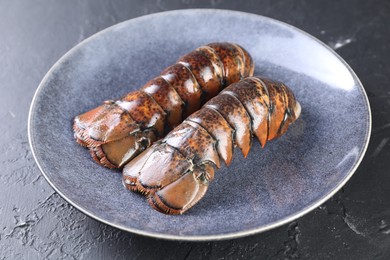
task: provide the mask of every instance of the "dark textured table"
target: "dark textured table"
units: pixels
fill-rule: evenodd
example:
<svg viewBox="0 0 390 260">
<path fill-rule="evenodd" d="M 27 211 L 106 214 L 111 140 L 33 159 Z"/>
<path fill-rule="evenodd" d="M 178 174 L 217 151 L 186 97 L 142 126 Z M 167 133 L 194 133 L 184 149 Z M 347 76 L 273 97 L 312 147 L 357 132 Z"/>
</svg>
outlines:
<svg viewBox="0 0 390 260">
<path fill-rule="evenodd" d="M 0 259 L 168 259 L 172 258 L 185 259 L 259 259 L 312 258 L 325 259 L 389 259 L 390 255 L 390 114 L 390 83 L 390 2 L 386 1 L 242 1 L 224 1 L 220 0 L 198 1 L 193 0 L 171 1 L 106 1 L 102 0 L 86 1 L 21 1 L 0 1 L 0 133 L 1 170 L 0 181 Z M 373 120 L 373 132 L 367 153 L 356 173 L 343 189 L 322 206 L 292 223 L 258 235 L 232 240 L 196 243 L 159 240 L 126 233 L 91 219 L 72 207 L 54 192 L 39 172 L 29 148 L 27 134 L 27 120 L 29 105 L 40 80 L 57 59 L 79 42 L 98 31 L 119 22 L 150 13 L 182 8 L 214 8 L 238 10 L 264 15 L 286 22 L 306 31 L 329 45 L 347 61 L 356 72 L 366 89 L 371 105 Z"/>
</svg>

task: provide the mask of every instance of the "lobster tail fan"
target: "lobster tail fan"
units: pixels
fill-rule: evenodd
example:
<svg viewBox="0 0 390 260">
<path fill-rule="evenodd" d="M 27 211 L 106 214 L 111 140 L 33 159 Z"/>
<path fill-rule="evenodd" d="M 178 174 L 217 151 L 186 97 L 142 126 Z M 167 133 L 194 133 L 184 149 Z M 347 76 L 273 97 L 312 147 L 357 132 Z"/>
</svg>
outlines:
<svg viewBox="0 0 390 260">
<path fill-rule="evenodd" d="M 185 173 L 191 169 L 192 165 L 190 161 L 186 158 L 176 149 L 166 144 L 159 145 L 156 143 L 138 156 L 124 167 L 123 174 L 123 182 L 126 188 L 131 190 L 140 192 L 144 194 L 148 194 L 154 190 L 162 188 L 182 177 Z"/>
<path fill-rule="evenodd" d="M 97 162 L 109 168 L 117 168 L 117 165 L 120 165 L 124 163 L 124 157 L 126 157 L 127 150 L 121 149 L 121 147 L 135 147 L 138 140 L 137 140 L 135 136 L 130 134 L 139 131 L 139 126 L 136 124 L 127 111 L 116 105 L 110 101 L 106 101 L 106 103 L 75 118 L 73 127 L 75 134 L 76 141 L 80 144 L 89 148 L 92 158 Z M 145 133 L 149 139 L 154 141 L 155 137 L 149 135 L 152 133 Z"/>
<path fill-rule="evenodd" d="M 148 197 L 148 202 L 156 210 L 166 214 L 182 214 L 197 203 L 205 194 L 207 191 L 209 182 L 213 179 L 214 173 L 214 168 L 209 164 L 194 167 L 193 170 L 188 172 L 175 181 L 161 189 L 153 192 Z"/>
</svg>

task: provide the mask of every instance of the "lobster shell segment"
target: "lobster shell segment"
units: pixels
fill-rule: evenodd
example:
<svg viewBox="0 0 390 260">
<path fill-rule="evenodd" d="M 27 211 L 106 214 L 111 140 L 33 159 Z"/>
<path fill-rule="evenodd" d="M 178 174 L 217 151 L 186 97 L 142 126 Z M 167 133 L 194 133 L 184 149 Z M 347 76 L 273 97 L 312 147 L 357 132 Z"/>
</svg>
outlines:
<svg viewBox="0 0 390 260">
<path fill-rule="evenodd" d="M 128 162 L 183 121 L 188 116 L 199 109 L 204 103 L 216 95 L 223 89 L 230 84 L 253 74 L 254 68 L 253 60 L 245 49 L 236 44 L 223 42 L 221 43 L 212 43 L 201 47 L 183 56 L 174 64 L 163 70 L 160 75 L 149 81 L 139 90 L 130 93 L 118 100 L 112 101 L 107 101 L 101 106 L 75 117 L 73 127 L 77 143 L 88 148 L 93 158 L 101 165 L 111 168 L 119 168 Z M 229 161 L 227 155 L 222 159 Z"/>
<path fill-rule="evenodd" d="M 201 112 L 197 111 L 185 120 L 193 122 L 199 125 L 216 141 L 215 144 L 216 149 L 220 158 L 222 158 L 225 164 L 229 165 L 231 161 L 232 157 L 233 149 L 233 129 L 220 113 L 216 110 L 212 109 L 208 107 L 204 107 Z"/>
<path fill-rule="evenodd" d="M 301 109 L 292 92 L 283 83 L 259 77 L 249 77 L 231 85 L 204 105 L 201 109 L 190 116 L 181 124 L 172 130 L 166 137 L 149 148 L 142 154 L 125 166 L 123 173 L 123 182 L 128 189 L 147 194 L 149 204 L 155 209 L 166 214 L 182 214 L 198 202 L 205 194 L 214 176 L 214 168 L 220 168 L 220 160 L 224 161 L 227 166 L 231 162 L 234 146 L 238 146 L 246 157 L 252 142 L 251 135 L 256 136 L 263 148 L 266 142 L 284 134 L 288 128 L 300 115 Z"/>
<path fill-rule="evenodd" d="M 244 80 L 240 82 L 242 84 L 231 85 L 224 93 L 234 96 L 241 102 L 247 112 L 250 116 L 251 122 L 251 130 L 258 138 L 262 146 L 264 146 L 267 140 L 268 128 L 268 123 L 267 116 L 269 112 L 269 102 L 268 93 L 260 91 L 261 89 L 255 84 L 254 84 L 248 80 Z"/>
<path fill-rule="evenodd" d="M 164 143 L 168 144 L 168 145 L 177 149 L 182 154 L 187 158 L 191 159 L 194 164 L 201 164 L 205 162 L 211 162 L 219 167 L 220 165 L 220 158 L 217 151 L 216 146 L 216 141 L 209 133 L 209 132 L 199 125 L 190 121 L 185 121 L 177 127 L 164 139 Z"/>
<path fill-rule="evenodd" d="M 244 156 L 246 157 L 250 150 L 252 141 L 251 126 L 251 119 L 247 111 L 240 101 L 233 95 L 226 93 L 220 93 L 218 99 L 213 99 L 208 102 L 205 107 L 214 109 L 219 112 L 234 130 L 233 135 L 236 144 L 241 150 Z M 225 105 L 229 103 L 229 106 Z"/>
</svg>

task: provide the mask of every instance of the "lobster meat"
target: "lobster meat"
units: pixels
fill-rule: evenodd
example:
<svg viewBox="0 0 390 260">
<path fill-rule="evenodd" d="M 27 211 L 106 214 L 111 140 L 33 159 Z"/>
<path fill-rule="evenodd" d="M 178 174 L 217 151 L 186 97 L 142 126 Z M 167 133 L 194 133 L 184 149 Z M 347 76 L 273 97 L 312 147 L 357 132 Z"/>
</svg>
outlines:
<svg viewBox="0 0 390 260">
<path fill-rule="evenodd" d="M 126 188 L 146 195 L 151 206 L 158 211 L 168 214 L 182 214 L 199 201 L 206 193 L 209 183 L 213 180 L 215 167 L 220 168 L 222 160 L 227 166 L 231 163 L 234 147 L 238 145 L 245 158 L 251 147 L 253 134 L 257 137 L 262 147 L 269 141 L 283 135 L 291 124 L 300 116 L 301 108 L 290 89 L 282 83 L 259 77 L 248 77 L 224 89 L 220 94 L 209 101 L 199 110 L 191 115 L 175 128 L 163 139 L 155 143 L 123 168 L 123 183 Z"/>
<path fill-rule="evenodd" d="M 88 148 L 94 160 L 105 167 L 112 168 L 119 168 L 132 159 L 179 124 L 188 116 L 200 108 L 205 102 L 219 93 L 223 88 L 245 77 L 253 76 L 254 66 L 252 58 L 246 50 L 237 44 L 223 42 L 221 43 L 212 43 L 201 47 L 183 56 L 173 65 L 168 67 L 158 76 L 146 83 L 140 90 L 134 91 L 117 100 L 105 101 L 103 105 L 75 117 L 73 127 L 76 140 L 79 144 Z"/>
</svg>

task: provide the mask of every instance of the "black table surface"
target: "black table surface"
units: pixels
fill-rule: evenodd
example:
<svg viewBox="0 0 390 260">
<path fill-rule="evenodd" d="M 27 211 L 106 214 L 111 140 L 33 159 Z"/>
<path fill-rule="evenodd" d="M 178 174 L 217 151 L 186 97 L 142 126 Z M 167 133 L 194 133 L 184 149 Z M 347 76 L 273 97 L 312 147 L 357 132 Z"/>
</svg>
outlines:
<svg viewBox="0 0 390 260">
<path fill-rule="evenodd" d="M 317 259 L 390 259 L 390 105 L 390 1 L 303 1 L 226 1 L 220 0 L 198 1 L 192 0 L 170 1 L 157 0 L 139 1 L 114 1 L 96 0 L 92 1 L 30 0 L 7 1 L 0 0 L 0 167 L 0 259 L 224 259 L 294 259 L 298 258 Z M 335 196 L 318 208 L 293 222 L 267 232 L 239 239 L 209 242 L 184 242 L 160 240 L 128 233 L 111 227 L 89 218 L 64 201 L 46 182 L 35 163 L 28 144 L 27 129 L 28 110 L 34 93 L 40 81 L 52 65 L 68 50 L 87 37 L 113 24 L 147 14 L 169 10 L 186 8 L 213 8 L 237 10 L 264 15 L 289 23 L 313 35 L 331 47 L 347 61 L 361 79 L 370 100 L 373 119 L 373 129 L 370 143 L 365 157 L 353 177 Z"/>
</svg>

